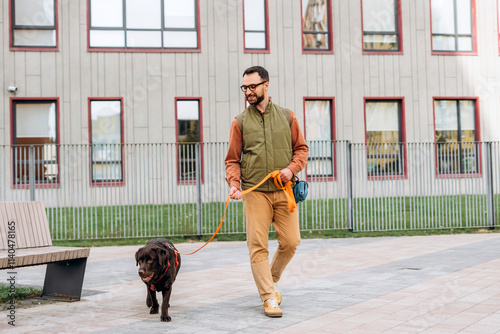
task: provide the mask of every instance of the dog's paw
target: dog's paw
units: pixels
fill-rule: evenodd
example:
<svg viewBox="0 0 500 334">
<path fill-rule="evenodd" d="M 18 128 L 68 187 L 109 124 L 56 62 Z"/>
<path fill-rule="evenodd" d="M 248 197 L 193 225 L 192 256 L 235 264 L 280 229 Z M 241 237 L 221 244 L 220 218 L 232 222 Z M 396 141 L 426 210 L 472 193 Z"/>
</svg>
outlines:
<svg viewBox="0 0 500 334">
<path fill-rule="evenodd" d="M 158 307 L 154 308 L 156 307 L 152 307 L 150 310 L 150 314 L 158 314 Z"/>
<path fill-rule="evenodd" d="M 146 303 L 147 307 L 151 307 L 152 306 L 152 302 L 150 298 L 149 299 L 149 295 L 146 301 Z"/>
<path fill-rule="evenodd" d="M 161 316 L 161 321 L 164 322 L 169 322 L 171 321 L 171 317 L 169 316 Z"/>
</svg>

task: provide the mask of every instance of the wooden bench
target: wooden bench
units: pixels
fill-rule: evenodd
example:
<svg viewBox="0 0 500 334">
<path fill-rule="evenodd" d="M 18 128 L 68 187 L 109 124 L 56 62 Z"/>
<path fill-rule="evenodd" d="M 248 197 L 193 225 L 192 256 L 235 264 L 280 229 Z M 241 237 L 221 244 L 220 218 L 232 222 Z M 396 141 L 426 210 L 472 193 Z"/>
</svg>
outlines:
<svg viewBox="0 0 500 334">
<path fill-rule="evenodd" d="M 49 226 L 43 202 L 0 202 L 0 269 L 6 269 L 14 273 L 14 268 L 47 264 L 42 298 L 47 299 L 72 301 L 80 300 L 86 264 L 90 252 L 90 248 L 60 247 L 52 246 L 52 240 L 50 234 Z"/>
</svg>

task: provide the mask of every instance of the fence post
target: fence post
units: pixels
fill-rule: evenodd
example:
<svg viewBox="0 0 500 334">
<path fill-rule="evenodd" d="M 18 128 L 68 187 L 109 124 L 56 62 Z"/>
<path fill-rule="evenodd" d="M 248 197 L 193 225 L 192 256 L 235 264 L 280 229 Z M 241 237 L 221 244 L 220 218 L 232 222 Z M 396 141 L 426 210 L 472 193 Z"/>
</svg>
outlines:
<svg viewBox="0 0 500 334">
<path fill-rule="evenodd" d="M 347 141 L 346 146 L 346 163 L 347 185 L 347 190 L 348 212 L 348 221 L 349 231 L 352 232 L 354 231 L 354 226 L 353 217 L 354 213 L 353 202 L 353 186 L 352 173 L 352 145 L 351 141 Z"/>
<path fill-rule="evenodd" d="M 29 148 L 29 178 L 29 187 L 30 201 L 35 201 L 35 177 L 36 173 L 35 166 L 35 149 L 33 145 L 30 145 Z"/>
<path fill-rule="evenodd" d="M 201 164 L 202 166 L 201 157 L 201 143 L 196 143 L 195 145 L 196 149 L 196 153 L 195 151 L 196 157 L 195 159 L 196 163 L 196 170 L 195 174 L 196 180 L 197 205 L 197 235 L 200 236 L 202 235 L 202 219 L 201 215 L 202 211 L 202 206 L 201 183 Z"/>
<path fill-rule="evenodd" d="M 488 225 L 490 229 L 494 229 L 495 225 L 495 208 L 494 204 L 493 183 L 493 177 L 492 154 L 492 142 L 485 142 L 486 148 L 486 177 L 487 201 Z"/>
</svg>

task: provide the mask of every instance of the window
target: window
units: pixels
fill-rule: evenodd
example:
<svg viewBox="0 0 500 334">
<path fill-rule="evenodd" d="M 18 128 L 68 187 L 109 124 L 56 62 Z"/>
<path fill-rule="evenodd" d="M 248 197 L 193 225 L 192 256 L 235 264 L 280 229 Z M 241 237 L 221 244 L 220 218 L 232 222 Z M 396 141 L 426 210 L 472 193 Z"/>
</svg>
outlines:
<svg viewBox="0 0 500 334">
<path fill-rule="evenodd" d="M 316 177 L 326 177 L 333 178 L 335 175 L 335 166 L 334 162 L 335 156 L 335 146 L 332 142 L 335 138 L 334 107 L 333 98 L 306 98 L 304 102 L 305 118 L 305 135 L 310 147 L 306 172 L 307 178 Z"/>
<path fill-rule="evenodd" d="M 479 168 L 478 155 L 478 148 L 475 143 L 480 140 L 479 137 L 477 103 L 477 99 L 439 99 L 434 99 L 435 127 L 435 135 L 437 158 L 437 170 L 438 174 L 454 174 L 477 173 Z"/>
<path fill-rule="evenodd" d="M 10 43 L 12 49 L 23 49 L 49 50 L 53 51 L 57 49 L 57 0 L 11 0 L 11 26 L 12 30 Z"/>
<path fill-rule="evenodd" d="M 476 53 L 475 28 L 475 16 L 472 14 L 475 13 L 475 0 L 431 0 L 432 46 L 433 53 L 443 54 L 456 53 Z"/>
<path fill-rule="evenodd" d="M 58 148 L 58 99 L 42 99 L 38 100 L 20 99 L 11 99 L 12 113 L 12 128 L 13 179 L 14 185 L 28 185 L 30 177 L 34 177 L 36 184 L 40 184 L 49 185 L 58 183 L 59 176 L 58 159 L 59 161 Z"/>
<path fill-rule="evenodd" d="M 113 99 L 89 98 L 90 110 L 90 119 L 89 123 L 91 151 L 91 174 L 93 183 L 123 182 L 123 116 L 123 102 L 121 98 Z"/>
<path fill-rule="evenodd" d="M 401 176 L 406 174 L 406 163 L 404 121 L 403 99 L 365 99 L 366 140 L 367 146 L 367 169 L 369 177 Z"/>
<path fill-rule="evenodd" d="M 243 0 L 244 9 L 244 35 L 245 51 L 254 52 L 269 52 L 268 19 L 267 11 L 268 5 L 268 0 Z"/>
<path fill-rule="evenodd" d="M 196 173 L 200 171 L 200 176 L 203 180 L 202 167 L 202 151 L 201 142 L 202 144 L 201 123 L 201 98 L 176 98 L 176 112 L 177 126 L 176 131 L 178 147 L 178 179 L 182 182 L 192 182 L 196 180 Z"/>
<path fill-rule="evenodd" d="M 333 52 L 332 38 L 331 9 L 331 0 L 301 0 L 302 10 L 302 24 L 303 46 L 303 50 L 306 52 L 312 52 L 316 53 L 321 52 Z"/>
<path fill-rule="evenodd" d="M 363 45 L 364 52 L 397 52 L 402 50 L 402 40 L 400 32 L 401 28 L 400 0 L 362 0 Z"/>
<path fill-rule="evenodd" d="M 148 49 L 195 51 L 199 50 L 199 35 L 198 0 L 105 0 L 89 0 L 89 49 L 115 49 L 113 48 L 132 50 L 137 49 L 141 50 Z"/>
</svg>

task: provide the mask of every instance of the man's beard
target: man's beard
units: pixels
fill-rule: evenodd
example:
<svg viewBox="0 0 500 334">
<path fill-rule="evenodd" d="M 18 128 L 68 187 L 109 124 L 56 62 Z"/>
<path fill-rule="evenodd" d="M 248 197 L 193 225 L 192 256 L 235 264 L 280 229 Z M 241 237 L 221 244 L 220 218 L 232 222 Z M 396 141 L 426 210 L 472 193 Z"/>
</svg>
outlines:
<svg viewBox="0 0 500 334">
<path fill-rule="evenodd" d="M 261 97 L 257 96 L 257 101 L 251 105 L 255 106 L 259 104 L 259 103 L 263 101 L 264 97 L 264 95 L 260 96 Z"/>
</svg>

